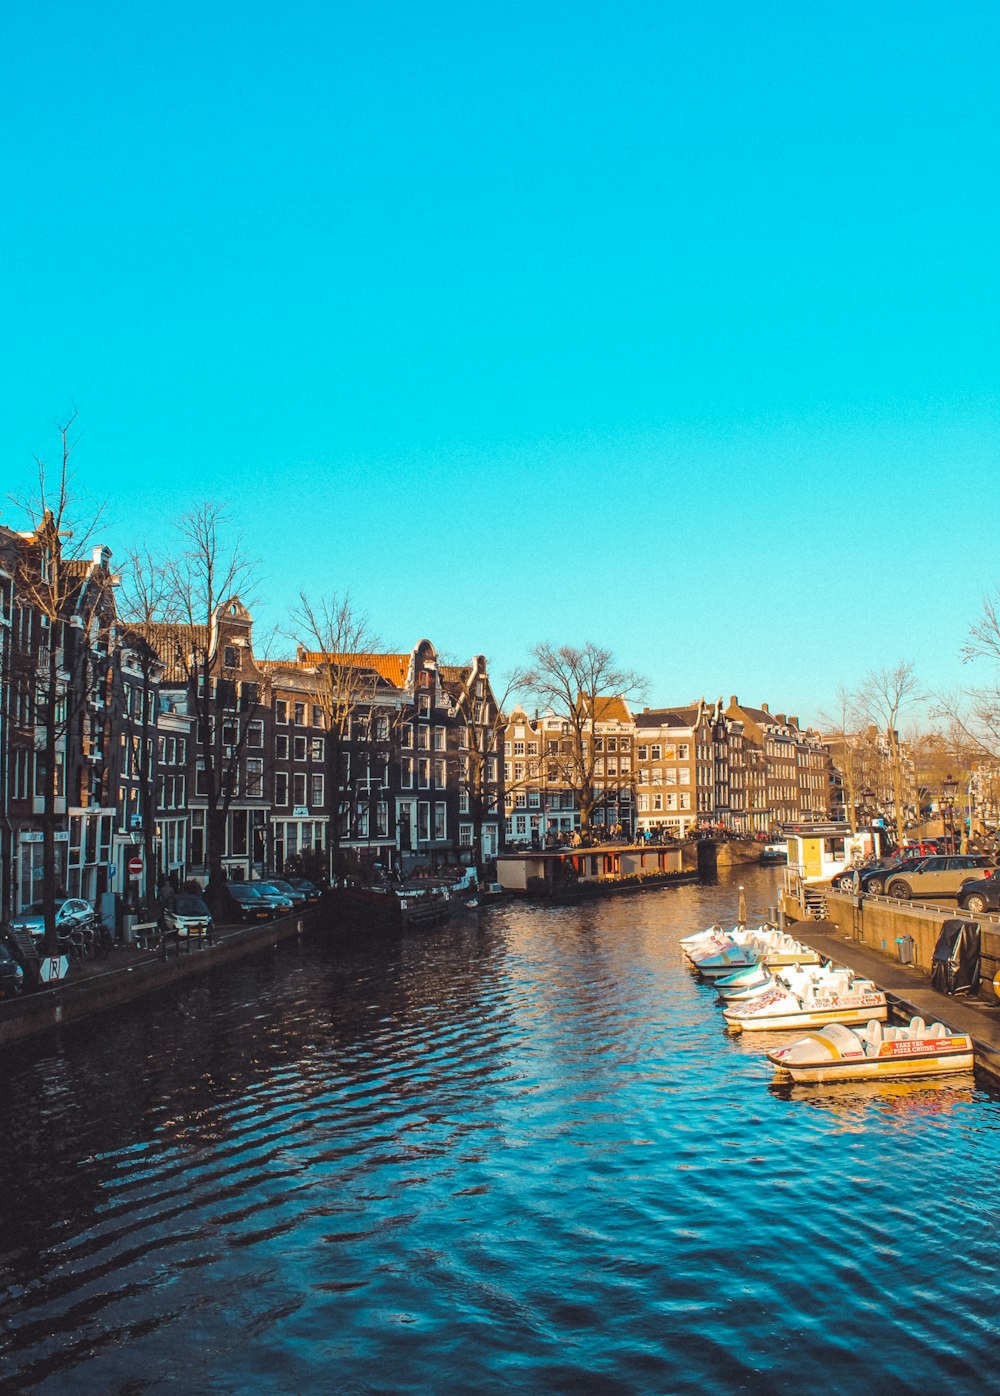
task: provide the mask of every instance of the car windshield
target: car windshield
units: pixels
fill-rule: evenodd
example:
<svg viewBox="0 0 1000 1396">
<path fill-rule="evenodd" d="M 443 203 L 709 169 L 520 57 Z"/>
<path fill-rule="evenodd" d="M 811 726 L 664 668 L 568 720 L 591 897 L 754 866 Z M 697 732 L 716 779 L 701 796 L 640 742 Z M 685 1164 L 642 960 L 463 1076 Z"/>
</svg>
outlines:
<svg viewBox="0 0 1000 1396">
<path fill-rule="evenodd" d="M 294 890 L 290 884 L 282 880 L 276 880 L 268 885 L 283 893 L 288 893 Z"/>
<path fill-rule="evenodd" d="M 175 898 L 174 910 L 181 915 L 194 916 L 205 916 L 209 914 L 207 905 L 201 898 L 195 895 L 182 895 Z"/>
<path fill-rule="evenodd" d="M 241 884 L 236 884 L 229 888 L 231 895 L 237 900 L 245 900 L 247 901 L 259 899 L 259 894 L 258 890 Z"/>
<path fill-rule="evenodd" d="M 280 891 L 278 887 L 272 884 L 261 884 L 260 889 L 261 892 L 268 895 L 284 896 L 284 893 Z"/>
</svg>

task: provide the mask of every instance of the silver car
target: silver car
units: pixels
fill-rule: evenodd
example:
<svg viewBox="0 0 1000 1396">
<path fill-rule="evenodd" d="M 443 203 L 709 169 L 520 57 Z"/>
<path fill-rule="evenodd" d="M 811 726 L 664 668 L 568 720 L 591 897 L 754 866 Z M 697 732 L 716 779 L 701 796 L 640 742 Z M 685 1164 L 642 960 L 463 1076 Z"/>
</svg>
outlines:
<svg viewBox="0 0 1000 1396">
<path fill-rule="evenodd" d="M 82 899 L 66 898 L 56 900 L 55 907 L 56 912 L 55 919 L 57 933 L 63 933 L 89 920 L 93 914 L 90 904 Z M 36 940 L 42 939 L 45 931 L 43 911 L 43 903 L 39 901 L 32 904 L 12 919 L 10 924 L 13 929 L 26 930 Z"/>
</svg>

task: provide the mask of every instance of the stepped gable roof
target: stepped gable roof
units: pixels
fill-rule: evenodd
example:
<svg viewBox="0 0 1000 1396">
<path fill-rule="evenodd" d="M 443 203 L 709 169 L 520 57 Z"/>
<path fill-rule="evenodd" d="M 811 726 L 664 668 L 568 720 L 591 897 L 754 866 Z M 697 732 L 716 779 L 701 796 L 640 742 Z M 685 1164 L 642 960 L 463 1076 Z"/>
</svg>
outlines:
<svg viewBox="0 0 1000 1396">
<path fill-rule="evenodd" d="M 366 653 L 332 654 L 321 651 L 302 651 L 301 662 L 315 666 L 331 663 L 370 669 L 397 688 L 405 687 L 411 659 L 410 654 L 382 654 Z"/>
<path fill-rule="evenodd" d="M 128 628 L 130 632 L 143 638 L 154 648 L 164 666 L 162 680 L 166 682 L 186 681 L 189 676 L 185 659 L 194 652 L 206 652 L 211 642 L 211 629 L 210 625 L 160 622 L 129 623 Z"/>
</svg>

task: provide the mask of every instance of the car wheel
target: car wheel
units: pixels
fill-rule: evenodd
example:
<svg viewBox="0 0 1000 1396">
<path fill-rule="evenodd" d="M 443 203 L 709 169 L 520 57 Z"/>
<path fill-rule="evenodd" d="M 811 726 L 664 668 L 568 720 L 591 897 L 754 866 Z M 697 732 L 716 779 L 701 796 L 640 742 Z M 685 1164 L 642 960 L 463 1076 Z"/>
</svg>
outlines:
<svg viewBox="0 0 1000 1396">
<path fill-rule="evenodd" d="M 909 884 L 904 881 L 893 881 L 888 888 L 888 894 L 897 898 L 908 899 L 912 897 L 912 890 Z"/>
<path fill-rule="evenodd" d="M 984 913 L 987 909 L 987 902 L 985 897 L 979 893 L 973 893 L 964 899 L 963 904 L 964 908 L 976 914 Z"/>
<path fill-rule="evenodd" d="M 868 881 L 866 890 L 876 894 L 881 894 L 884 889 L 884 881 L 880 878 L 873 878 Z"/>
</svg>

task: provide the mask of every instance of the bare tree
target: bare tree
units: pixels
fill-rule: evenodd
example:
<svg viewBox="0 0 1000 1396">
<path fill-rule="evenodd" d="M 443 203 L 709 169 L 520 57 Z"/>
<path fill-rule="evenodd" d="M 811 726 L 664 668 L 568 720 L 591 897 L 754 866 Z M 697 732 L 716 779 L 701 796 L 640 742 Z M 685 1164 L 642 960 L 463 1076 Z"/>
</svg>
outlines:
<svg viewBox="0 0 1000 1396">
<path fill-rule="evenodd" d="M 96 719 L 88 710 L 107 668 L 107 639 L 114 611 L 111 573 L 104 567 L 88 563 L 86 556 L 102 514 L 101 507 L 82 505 L 69 464 L 76 443 L 70 437 L 77 413 L 58 427 L 61 454 L 54 468 L 36 456 L 37 489 L 32 493 L 12 498 L 29 525 L 19 536 L 13 560 L 15 597 L 19 606 L 32 613 L 41 629 L 17 657 L 18 681 L 28 683 L 36 762 L 35 790 L 42 795 L 42 899 L 46 953 L 53 956 L 57 950 L 55 911 L 58 876 L 56 856 L 57 804 L 66 799 L 66 746 L 70 733 Z"/>
<path fill-rule="evenodd" d="M 381 643 L 370 627 L 367 615 L 356 607 L 348 592 L 313 600 L 303 590 L 292 618 L 299 637 L 298 658 L 315 666 L 318 682 L 318 697 L 326 729 L 324 793 L 327 807 L 328 859 L 331 876 L 336 874 L 343 826 L 352 834 L 363 801 L 367 819 L 371 820 L 371 790 L 380 782 L 372 767 L 373 748 L 384 741 L 387 761 L 390 731 L 399 715 L 380 699 L 381 682 L 374 662 Z M 352 740 L 360 740 L 364 753 L 354 752 L 356 769 L 352 769 Z"/>
<path fill-rule="evenodd" d="M 890 772 L 892 784 L 897 843 L 902 845 L 905 831 L 903 760 L 899 733 L 904 714 L 915 703 L 921 701 L 923 697 L 916 679 L 912 662 L 900 659 L 891 669 L 884 665 L 865 676 L 859 696 L 861 703 L 885 736 L 888 748 Z"/>
<path fill-rule="evenodd" d="M 248 606 L 256 583 L 257 565 L 246 553 L 240 534 L 231 535 L 226 505 L 206 500 L 181 518 L 175 525 L 183 547 L 165 562 L 162 603 L 166 624 L 157 628 L 161 658 L 183 671 L 190 708 L 196 719 L 194 734 L 197 757 L 203 771 L 206 806 L 206 862 L 211 892 L 222 882 L 226 821 L 238 787 L 238 777 L 250 726 L 262 703 L 260 679 L 240 679 L 219 660 L 217 622 L 223 604 Z"/>
<path fill-rule="evenodd" d="M 863 720 L 859 713 L 857 699 L 843 685 L 838 689 L 836 714 L 832 717 L 824 715 L 824 723 L 836 745 L 836 758 L 835 763 L 842 772 L 848 818 L 852 835 L 857 831 L 857 805 L 863 768 L 862 753 L 864 743 Z"/>
<path fill-rule="evenodd" d="M 505 784 L 499 778 L 503 760 L 503 743 L 507 720 L 505 712 L 511 693 L 522 684 L 522 675 L 516 672 L 509 678 L 498 700 L 488 677 L 488 666 L 484 656 L 477 656 L 476 660 L 463 670 L 451 665 L 449 670 L 457 676 L 449 685 L 449 691 L 460 725 L 460 783 L 467 795 L 477 876 L 481 881 L 485 873 L 483 838 L 484 825 L 492 813 L 502 819 L 501 803 Z"/>
<path fill-rule="evenodd" d="M 604 803 L 608 793 L 602 772 L 603 758 L 598 748 L 597 729 L 603 720 L 609 703 L 615 699 L 625 700 L 645 689 L 646 680 L 633 671 L 622 668 L 609 650 L 589 642 L 581 648 L 540 644 L 532 649 L 529 666 L 523 676 L 524 688 L 562 717 L 568 726 L 568 750 L 557 755 L 562 782 L 574 793 L 580 812 L 581 836 L 588 836 L 594 811 Z"/>
<path fill-rule="evenodd" d="M 149 914 L 155 917 L 159 913 L 156 846 L 156 815 L 160 785 L 154 777 L 153 743 L 156 738 L 157 719 L 154 705 L 158 683 L 163 671 L 163 663 L 152 639 L 154 625 L 168 622 L 174 597 L 167 570 L 162 561 L 145 548 L 137 547 L 127 551 L 119 573 L 120 585 L 118 611 L 124 625 L 123 641 L 133 655 L 141 676 L 139 731 L 131 734 L 139 780 L 139 793 L 145 872 L 145 899 Z"/>
</svg>

